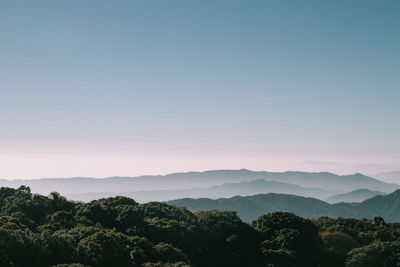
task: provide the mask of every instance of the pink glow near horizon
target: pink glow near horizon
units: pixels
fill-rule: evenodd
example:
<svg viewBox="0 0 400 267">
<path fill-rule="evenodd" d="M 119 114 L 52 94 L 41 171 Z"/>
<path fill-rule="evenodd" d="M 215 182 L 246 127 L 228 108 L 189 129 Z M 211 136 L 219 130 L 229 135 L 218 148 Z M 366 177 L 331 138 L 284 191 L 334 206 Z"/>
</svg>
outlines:
<svg viewBox="0 0 400 267">
<path fill-rule="evenodd" d="M 120 176 L 163 175 L 176 172 L 197 171 L 201 171 L 219 169 L 239 169 L 244 168 L 252 170 L 257 170 L 274 171 L 278 172 L 290 170 L 318 172 L 321 171 L 327 171 L 339 174 L 347 174 L 359 172 L 367 174 L 374 174 L 383 171 L 394 170 L 382 165 L 362 164 L 361 162 L 343 163 L 338 163 L 332 162 L 328 158 L 326 162 L 310 161 L 301 158 L 223 155 L 218 156 L 212 155 L 174 155 L 152 156 L 124 155 L 112 154 L 108 155 L 100 154 L 18 154 L 8 155 L 0 154 L 0 178 L 11 179 L 24 179 L 70 177 L 100 177 Z"/>
<path fill-rule="evenodd" d="M 249 146 L 213 146 L 213 150 L 197 145 L 189 144 L 177 146 L 153 143 L 93 143 L 87 142 L 81 143 L 37 142 L 6 142 L 0 145 L 0 179 L 25 179 L 71 177 L 98 177 L 156 175 L 163 175 L 176 172 L 201 171 L 220 169 L 240 169 L 244 168 L 259 171 L 270 171 L 281 172 L 289 170 L 315 172 L 326 171 L 338 174 L 350 174 L 358 172 L 370 175 L 382 172 L 400 169 L 399 159 L 366 156 L 362 158 L 351 155 L 344 156 L 337 153 L 324 153 L 316 151 L 310 151 L 303 153 L 294 150 L 290 151 L 288 147 L 276 148 L 271 147 L 258 150 Z"/>
</svg>

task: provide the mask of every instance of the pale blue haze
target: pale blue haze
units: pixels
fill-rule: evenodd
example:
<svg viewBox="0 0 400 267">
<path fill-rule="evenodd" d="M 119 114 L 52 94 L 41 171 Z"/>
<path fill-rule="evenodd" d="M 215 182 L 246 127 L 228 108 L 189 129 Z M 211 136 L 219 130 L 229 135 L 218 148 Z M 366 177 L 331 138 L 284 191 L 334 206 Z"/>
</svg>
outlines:
<svg viewBox="0 0 400 267">
<path fill-rule="evenodd" d="M 215 168 L 248 168 L 268 170 L 293 169 L 320 170 L 320 165 L 303 164 L 304 161 L 324 161 L 354 164 L 370 164 L 385 165 L 382 170 L 396 169 L 400 163 L 400 1 L 231 1 L 91 1 L 87 0 L 49 1 L 4 1 L 0 2 L 0 161 L 0 178 L 56 176 L 87 176 L 132 175 Z"/>
</svg>

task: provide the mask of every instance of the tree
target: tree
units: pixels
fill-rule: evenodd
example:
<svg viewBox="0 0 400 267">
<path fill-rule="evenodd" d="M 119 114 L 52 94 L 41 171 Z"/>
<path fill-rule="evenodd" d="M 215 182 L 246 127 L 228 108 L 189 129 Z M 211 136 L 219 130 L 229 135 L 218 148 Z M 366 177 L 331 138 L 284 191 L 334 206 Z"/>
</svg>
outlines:
<svg viewBox="0 0 400 267">
<path fill-rule="evenodd" d="M 101 230 L 83 239 L 77 244 L 76 253 L 81 262 L 94 267 L 121 266 L 139 266 L 146 261 L 147 258 L 151 255 L 152 245 L 147 239 L 138 237 L 131 237 L 115 231 L 113 230 Z"/>
<path fill-rule="evenodd" d="M 80 263 L 73 263 L 69 264 L 59 264 L 52 266 L 55 267 L 90 267 L 85 265 L 84 265 Z"/>
<path fill-rule="evenodd" d="M 145 218 L 164 218 L 168 219 L 173 220 L 187 224 L 194 224 L 197 220 L 196 216 L 185 208 L 158 202 L 151 202 L 140 205 L 135 208 L 142 213 Z"/>
<path fill-rule="evenodd" d="M 359 243 L 355 239 L 349 235 L 341 232 L 321 232 L 321 236 L 325 249 L 324 266 L 344 266 L 346 258 L 348 252 L 357 247 L 359 247 Z"/>
<path fill-rule="evenodd" d="M 275 257 L 277 251 L 279 256 L 283 252 L 295 258 L 296 266 L 318 266 L 321 259 L 322 251 L 322 241 L 319 235 L 319 230 L 317 226 L 309 220 L 297 216 L 291 213 L 283 212 L 275 212 L 260 217 L 252 222 L 252 226 L 261 233 L 265 241 L 262 243 L 262 251 L 267 262 L 274 264 L 277 266 L 287 266 L 285 265 L 280 265 L 279 261 L 280 257 Z"/>
<path fill-rule="evenodd" d="M 116 197 L 105 198 L 89 202 L 86 204 L 81 204 L 77 207 L 76 216 L 77 222 L 87 225 L 94 225 L 98 224 L 107 228 L 115 228 L 121 231 L 124 231 L 129 228 L 133 228 L 134 229 L 142 227 L 145 223 L 143 217 L 140 212 L 134 208 L 139 204 L 132 199 L 125 197 L 118 196 Z"/>
<path fill-rule="evenodd" d="M 190 253 L 192 259 L 195 265 L 212 266 L 255 266 L 259 256 L 258 247 L 261 240 L 259 234 L 249 225 L 240 220 L 236 213 L 232 211 L 199 211 L 195 213 L 198 227 L 190 229 L 191 239 L 196 243 L 192 244 L 193 248 Z"/>
<path fill-rule="evenodd" d="M 399 266 L 400 260 L 400 241 L 395 241 L 393 242 L 374 242 L 369 245 L 360 248 L 356 248 L 350 251 L 347 258 L 346 263 L 346 267 L 369 267 L 373 266 L 386 267 L 392 267 Z"/>
<path fill-rule="evenodd" d="M 45 251 L 42 250 L 40 239 L 40 236 L 34 233 L 29 230 L 17 230 L 5 229 L 0 227 L 0 266 L 45 266 L 46 258 Z"/>
<path fill-rule="evenodd" d="M 165 263 L 186 262 L 188 261 L 187 257 L 183 252 L 183 251 L 167 243 L 161 242 L 154 246 L 154 260 L 156 261 L 160 261 Z"/>
</svg>

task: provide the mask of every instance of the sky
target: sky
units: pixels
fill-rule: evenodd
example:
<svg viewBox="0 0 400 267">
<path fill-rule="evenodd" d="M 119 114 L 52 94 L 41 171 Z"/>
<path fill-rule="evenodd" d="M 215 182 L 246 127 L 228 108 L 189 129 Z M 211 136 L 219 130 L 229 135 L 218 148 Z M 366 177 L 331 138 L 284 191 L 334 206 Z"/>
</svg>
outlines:
<svg viewBox="0 0 400 267">
<path fill-rule="evenodd" d="M 61 1 L 16 1 L 0 0 L 0 178 L 14 179 L 24 178 L 88 176 L 92 177 L 125 176 L 219 169 L 330 171 L 342 174 L 360 172 L 369 174 L 400 169 L 400 1 L 341 0 L 335 1 L 260 1 L 212 0 L 128 1 L 77 0 Z"/>
</svg>

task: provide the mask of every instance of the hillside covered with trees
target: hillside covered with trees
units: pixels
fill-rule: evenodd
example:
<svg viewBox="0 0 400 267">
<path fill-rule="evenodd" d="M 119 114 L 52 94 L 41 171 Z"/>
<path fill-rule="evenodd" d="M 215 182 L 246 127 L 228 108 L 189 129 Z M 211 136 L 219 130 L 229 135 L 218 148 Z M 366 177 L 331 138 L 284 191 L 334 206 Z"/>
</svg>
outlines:
<svg viewBox="0 0 400 267">
<path fill-rule="evenodd" d="M 253 196 L 237 196 L 230 198 L 211 199 L 205 198 L 187 198 L 168 201 L 169 204 L 185 207 L 193 212 L 200 210 L 208 210 L 212 209 L 236 211 L 242 220 L 249 222 L 253 221 L 263 214 L 279 211 L 292 212 L 302 217 L 311 218 L 316 218 L 326 216 L 336 218 L 342 217 L 345 218 L 355 218 L 359 219 L 366 218 L 372 219 L 375 217 L 381 217 L 388 222 L 400 222 L 400 190 L 397 190 L 392 193 L 385 195 L 378 195 L 358 203 L 342 203 L 331 204 L 314 198 L 285 194 L 277 194 L 273 193 L 252 195 Z"/>
<path fill-rule="evenodd" d="M 51 193 L 48 197 L 32 193 L 29 187 L 22 186 L 17 189 L 4 187 L 0 188 L 0 266 L 76 266 L 140 266 L 144 267 L 179 266 L 263 266 L 273 267 L 306 266 L 346 266 L 351 267 L 380 266 L 384 267 L 395 266 L 400 260 L 400 223 L 386 223 L 381 217 L 360 220 L 322 217 L 318 219 L 306 219 L 287 212 L 276 212 L 263 215 L 249 223 L 245 223 L 232 211 L 198 211 L 193 213 L 184 208 L 164 203 L 154 202 L 139 204 L 132 199 L 118 196 L 96 200 L 86 203 L 78 203 L 70 201 L 57 193 Z"/>
</svg>

